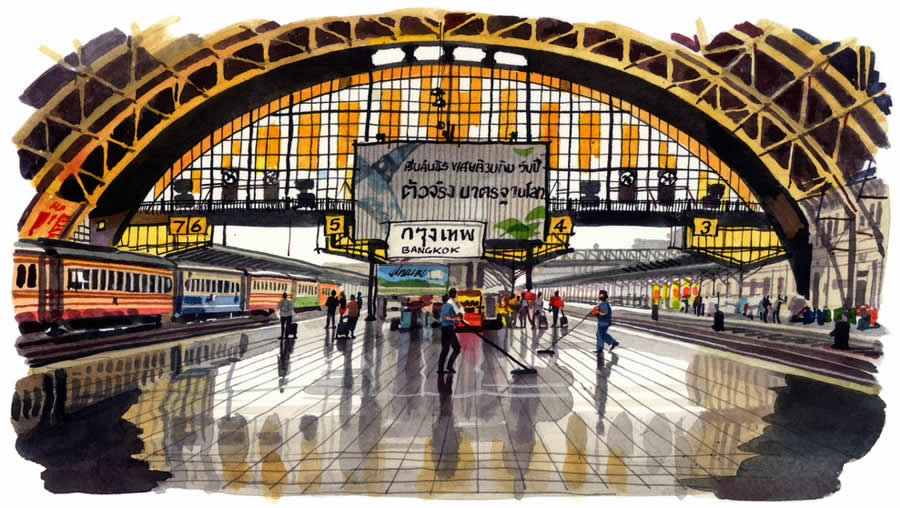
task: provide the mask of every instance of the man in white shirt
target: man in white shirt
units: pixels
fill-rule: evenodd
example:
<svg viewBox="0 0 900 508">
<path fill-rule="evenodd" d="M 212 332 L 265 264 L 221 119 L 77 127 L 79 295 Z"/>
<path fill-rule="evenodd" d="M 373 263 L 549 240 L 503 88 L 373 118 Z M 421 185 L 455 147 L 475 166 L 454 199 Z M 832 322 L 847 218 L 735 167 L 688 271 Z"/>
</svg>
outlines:
<svg viewBox="0 0 900 508">
<path fill-rule="evenodd" d="M 289 301 L 287 292 L 282 294 L 283 299 L 279 302 L 278 309 L 281 326 L 281 340 L 284 341 L 288 336 L 291 327 L 294 309 L 293 302 Z"/>
</svg>

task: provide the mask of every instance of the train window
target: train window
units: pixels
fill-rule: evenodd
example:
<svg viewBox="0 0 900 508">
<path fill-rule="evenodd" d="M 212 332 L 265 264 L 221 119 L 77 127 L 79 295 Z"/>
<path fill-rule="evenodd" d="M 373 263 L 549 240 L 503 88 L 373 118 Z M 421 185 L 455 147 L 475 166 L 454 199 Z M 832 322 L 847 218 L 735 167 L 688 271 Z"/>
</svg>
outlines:
<svg viewBox="0 0 900 508">
<path fill-rule="evenodd" d="M 124 273 L 119 271 L 115 271 L 116 279 L 116 290 L 119 291 L 123 291 L 124 287 L 125 281 Z"/>
<path fill-rule="evenodd" d="M 149 292 L 154 293 L 156 293 L 156 284 L 157 276 L 153 275 L 149 277 Z"/>
<path fill-rule="evenodd" d="M 164 292 L 170 292 L 172 289 L 172 279 L 168 277 L 164 277 L 162 280 L 165 282 L 165 286 Z"/>
<path fill-rule="evenodd" d="M 89 285 L 88 270 L 76 269 L 71 269 L 69 272 L 68 285 L 68 289 L 73 290 L 79 290 L 88 289 Z"/>
<path fill-rule="evenodd" d="M 148 292 L 149 289 L 148 276 L 147 274 L 142 274 L 141 277 L 141 292 Z"/>
<path fill-rule="evenodd" d="M 26 269 L 25 265 L 21 264 L 17 266 L 16 285 L 18 288 L 22 288 L 26 282 Z"/>
<path fill-rule="evenodd" d="M 225 281 L 219 280 L 217 284 L 218 288 L 218 292 L 221 293 L 225 292 L 224 286 L 224 282 Z"/>
<path fill-rule="evenodd" d="M 99 270 L 93 269 L 90 270 L 91 278 L 91 289 L 95 290 L 99 289 Z"/>
<path fill-rule="evenodd" d="M 32 288 L 37 287 L 36 275 L 37 277 L 36 270 L 36 265 L 31 263 L 28 267 L 27 283 L 27 287 Z"/>
<path fill-rule="evenodd" d="M 107 271 L 105 270 L 100 270 L 99 277 L 99 282 L 98 289 L 102 290 L 106 290 L 106 279 Z"/>
<path fill-rule="evenodd" d="M 125 291 L 127 292 L 131 292 L 132 290 L 132 274 L 128 272 L 125 272 Z"/>
</svg>

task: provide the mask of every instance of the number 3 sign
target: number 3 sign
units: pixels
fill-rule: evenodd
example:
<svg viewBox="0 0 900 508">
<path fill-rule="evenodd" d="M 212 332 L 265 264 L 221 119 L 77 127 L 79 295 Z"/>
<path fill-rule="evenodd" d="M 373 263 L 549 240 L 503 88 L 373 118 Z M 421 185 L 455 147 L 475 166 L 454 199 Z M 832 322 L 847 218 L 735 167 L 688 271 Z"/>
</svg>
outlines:
<svg viewBox="0 0 900 508">
<path fill-rule="evenodd" d="M 693 222 L 694 236 L 717 236 L 717 219 L 694 217 Z"/>
</svg>

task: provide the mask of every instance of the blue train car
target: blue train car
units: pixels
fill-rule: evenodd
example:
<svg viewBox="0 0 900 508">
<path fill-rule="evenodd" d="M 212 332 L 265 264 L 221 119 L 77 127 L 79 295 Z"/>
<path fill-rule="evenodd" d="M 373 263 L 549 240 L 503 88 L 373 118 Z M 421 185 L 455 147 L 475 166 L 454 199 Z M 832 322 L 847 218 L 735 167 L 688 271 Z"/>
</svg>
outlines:
<svg viewBox="0 0 900 508">
<path fill-rule="evenodd" d="M 174 305 L 175 318 L 190 319 L 205 317 L 228 316 L 246 311 L 246 273 L 239 270 L 185 262 L 179 262 L 176 274 L 176 290 Z"/>
</svg>

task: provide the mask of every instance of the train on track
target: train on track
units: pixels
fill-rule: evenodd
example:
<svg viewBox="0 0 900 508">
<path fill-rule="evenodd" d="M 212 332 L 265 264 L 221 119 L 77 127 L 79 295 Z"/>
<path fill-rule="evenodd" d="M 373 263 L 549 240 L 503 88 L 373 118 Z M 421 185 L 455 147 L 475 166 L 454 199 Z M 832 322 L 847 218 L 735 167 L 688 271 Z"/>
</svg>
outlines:
<svg viewBox="0 0 900 508">
<path fill-rule="evenodd" d="M 139 324 L 160 326 L 167 321 L 188 321 L 207 318 L 230 317 L 245 314 L 272 314 L 286 292 L 293 300 L 295 309 L 309 309 L 322 306 L 332 291 L 341 291 L 337 283 L 292 274 L 243 270 L 184 261 L 63 241 L 42 239 L 38 240 L 21 240 L 15 244 L 12 294 L 16 320 L 22 334 L 41 332 L 60 334 L 68 331 Z"/>
</svg>

